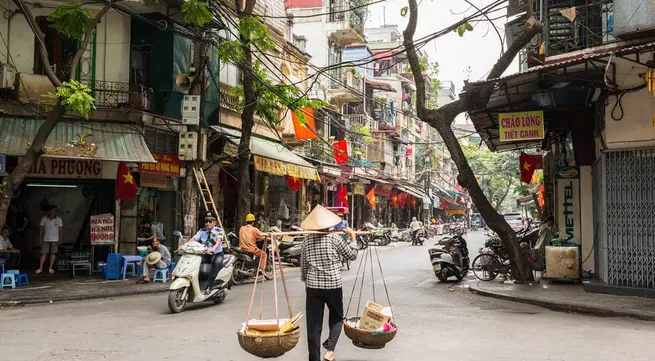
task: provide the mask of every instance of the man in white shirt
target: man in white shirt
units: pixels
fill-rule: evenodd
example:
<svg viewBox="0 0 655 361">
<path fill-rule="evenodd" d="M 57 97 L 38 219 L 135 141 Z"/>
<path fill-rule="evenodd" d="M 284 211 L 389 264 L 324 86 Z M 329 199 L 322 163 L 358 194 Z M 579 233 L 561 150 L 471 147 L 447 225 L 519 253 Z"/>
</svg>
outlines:
<svg viewBox="0 0 655 361">
<path fill-rule="evenodd" d="M 20 251 L 14 248 L 8 237 L 11 231 L 8 226 L 4 226 L 0 233 L 0 260 L 4 260 L 6 264 L 6 269 L 10 269 L 14 267 L 18 258 L 14 255 L 20 253 Z"/>
<path fill-rule="evenodd" d="M 42 273 L 44 263 L 46 259 L 46 255 L 50 253 L 50 258 L 49 273 L 53 274 L 55 272 L 53 268 L 59 244 L 63 238 L 63 222 L 61 218 L 57 216 L 57 208 L 55 205 L 51 205 L 49 209 L 48 216 L 42 217 L 40 224 L 40 233 L 39 238 L 41 242 L 41 253 L 39 269 L 35 271 L 36 275 Z"/>
</svg>

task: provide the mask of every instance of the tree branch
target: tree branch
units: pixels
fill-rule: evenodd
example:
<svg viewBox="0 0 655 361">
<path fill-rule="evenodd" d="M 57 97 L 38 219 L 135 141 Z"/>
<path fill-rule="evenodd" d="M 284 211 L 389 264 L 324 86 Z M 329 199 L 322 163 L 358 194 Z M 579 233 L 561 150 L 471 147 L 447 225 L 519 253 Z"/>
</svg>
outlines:
<svg viewBox="0 0 655 361">
<path fill-rule="evenodd" d="M 14 4 L 20 9 L 34 33 L 39 43 L 37 47 L 39 56 L 41 61 L 44 65 L 44 70 L 46 75 L 55 87 L 61 86 L 61 81 L 54 72 L 48 57 L 47 49 L 45 47 L 45 35 L 41 31 L 31 10 L 24 4 L 22 0 L 13 0 Z"/>
<path fill-rule="evenodd" d="M 83 39 L 77 52 L 74 56 L 71 65 L 70 80 L 74 80 L 76 74 L 77 68 L 82 57 L 87 48 L 92 35 L 94 29 L 101 19 L 112 7 L 112 1 L 106 5 L 97 13 L 88 29 L 86 31 Z M 120 0 L 113 2 L 114 4 Z"/>
</svg>

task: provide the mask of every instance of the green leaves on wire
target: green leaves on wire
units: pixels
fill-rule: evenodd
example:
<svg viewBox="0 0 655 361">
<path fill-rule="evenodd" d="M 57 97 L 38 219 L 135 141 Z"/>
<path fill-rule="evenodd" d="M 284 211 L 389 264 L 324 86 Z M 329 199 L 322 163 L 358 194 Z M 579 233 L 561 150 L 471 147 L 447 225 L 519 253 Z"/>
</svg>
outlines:
<svg viewBox="0 0 655 361">
<path fill-rule="evenodd" d="M 460 37 L 464 37 L 463 36 L 466 31 L 473 31 L 474 28 L 473 27 L 470 23 L 466 22 L 467 23 L 462 24 L 452 31 L 457 32 L 457 33 Z"/>
</svg>

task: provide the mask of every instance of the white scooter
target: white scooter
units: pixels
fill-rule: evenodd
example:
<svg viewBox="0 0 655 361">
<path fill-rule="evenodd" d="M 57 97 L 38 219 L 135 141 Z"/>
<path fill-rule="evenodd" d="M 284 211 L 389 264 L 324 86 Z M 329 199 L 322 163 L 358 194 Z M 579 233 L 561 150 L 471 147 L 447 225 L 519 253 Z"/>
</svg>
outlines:
<svg viewBox="0 0 655 361">
<path fill-rule="evenodd" d="M 182 312 L 188 302 L 196 303 L 200 302 L 211 301 L 218 303 L 222 302 L 227 295 L 227 291 L 231 286 L 231 281 L 235 256 L 225 254 L 222 267 L 216 278 L 216 282 L 208 294 L 204 292 L 210 280 L 211 268 L 211 264 L 202 263 L 203 256 L 207 253 L 208 248 L 198 242 L 193 241 L 185 244 L 178 252 L 182 255 L 171 275 L 173 281 L 169 289 L 168 305 L 171 312 L 176 313 Z"/>
</svg>

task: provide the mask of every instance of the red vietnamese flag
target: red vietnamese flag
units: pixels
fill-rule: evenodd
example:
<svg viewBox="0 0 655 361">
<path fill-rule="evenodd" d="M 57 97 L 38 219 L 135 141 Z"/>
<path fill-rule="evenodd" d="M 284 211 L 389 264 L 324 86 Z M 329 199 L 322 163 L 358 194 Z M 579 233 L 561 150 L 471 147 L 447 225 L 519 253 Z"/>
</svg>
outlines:
<svg viewBox="0 0 655 361">
<path fill-rule="evenodd" d="M 347 186 L 345 185 L 341 185 L 337 193 L 337 199 L 340 200 L 342 206 L 345 207 L 349 207 L 349 204 L 347 194 Z"/>
<path fill-rule="evenodd" d="M 135 197 L 138 190 L 136 182 L 129 169 L 126 163 L 120 161 L 118 168 L 116 180 L 116 199 L 119 200 L 132 201 Z"/>
<path fill-rule="evenodd" d="M 286 179 L 292 191 L 295 192 L 299 190 L 302 184 L 302 180 L 296 177 L 291 177 L 293 176 L 285 175 Z"/>
<path fill-rule="evenodd" d="M 376 204 L 375 189 L 373 186 L 366 196 L 366 198 L 369 202 L 371 205 L 372 210 L 376 210 Z"/>
<path fill-rule="evenodd" d="M 395 191 L 393 191 L 390 197 L 392 204 L 393 207 L 396 208 L 398 207 L 398 193 Z"/>
<path fill-rule="evenodd" d="M 299 110 L 304 116 L 304 121 L 301 121 L 294 111 L 292 111 L 292 120 L 296 137 L 296 139 L 301 140 L 305 140 L 318 139 L 318 135 L 316 133 L 316 129 L 314 117 L 312 108 L 306 107 Z"/>
<path fill-rule="evenodd" d="M 416 199 L 417 198 L 413 197 L 412 196 L 411 205 L 414 210 L 416 210 L 417 202 L 416 203 Z"/>
<path fill-rule="evenodd" d="M 521 182 L 527 183 L 529 184 L 532 178 L 538 163 L 537 157 L 531 156 L 525 153 L 521 152 L 520 157 L 520 174 Z"/>
<path fill-rule="evenodd" d="M 334 152 L 333 150 L 334 155 L 337 165 L 344 164 L 342 163 L 347 163 L 349 159 L 348 154 L 347 146 L 347 142 L 344 138 L 344 140 L 334 142 L 333 144 Z"/>
</svg>

